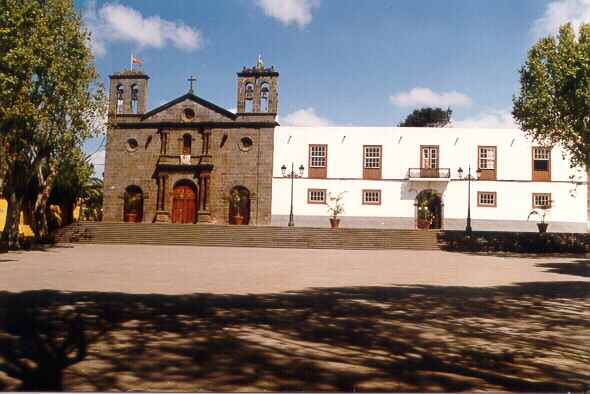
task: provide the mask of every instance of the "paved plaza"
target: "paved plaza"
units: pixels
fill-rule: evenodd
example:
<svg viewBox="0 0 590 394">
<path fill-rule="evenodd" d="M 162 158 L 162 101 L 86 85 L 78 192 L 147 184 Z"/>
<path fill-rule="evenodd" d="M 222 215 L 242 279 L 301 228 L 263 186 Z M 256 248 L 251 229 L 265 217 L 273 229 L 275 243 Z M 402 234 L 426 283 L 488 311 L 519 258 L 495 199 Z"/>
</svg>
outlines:
<svg viewBox="0 0 590 394">
<path fill-rule="evenodd" d="M 72 361 L 63 363 L 63 388 L 70 390 L 227 391 L 297 390 L 358 391 L 458 391 L 462 390 L 579 391 L 590 381 L 590 264 L 583 258 L 485 256 L 435 251 L 350 251 L 122 245 L 66 245 L 46 250 L 0 254 L 0 340 L 16 349 L 26 349 L 41 340 L 71 346 L 69 355 L 55 355 Z M 13 389 L 34 376 L 32 372 L 16 379 L 3 372 L 0 360 L 0 389 Z M 21 359 L 3 352 L 4 365 L 18 365 Z M 84 319 L 83 328 L 72 324 L 78 314 Z"/>
</svg>

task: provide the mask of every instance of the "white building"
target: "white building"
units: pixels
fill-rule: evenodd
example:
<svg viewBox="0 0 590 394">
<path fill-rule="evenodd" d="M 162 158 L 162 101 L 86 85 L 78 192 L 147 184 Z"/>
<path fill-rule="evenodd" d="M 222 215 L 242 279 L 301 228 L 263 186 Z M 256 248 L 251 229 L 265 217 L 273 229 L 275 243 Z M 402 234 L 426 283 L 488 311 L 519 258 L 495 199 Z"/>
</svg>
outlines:
<svg viewBox="0 0 590 394">
<path fill-rule="evenodd" d="M 345 191 L 343 200 L 345 212 L 341 217 L 343 227 L 417 228 L 430 221 L 432 228 L 464 229 L 467 215 L 468 195 L 467 173 L 470 165 L 473 178 L 480 171 L 479 180 L 471 181 L 471 213 L 473 230 L 496 230 L 537 231 L 538 217 L 527 218 L 532 209 L 550 205 L 548 212 L 549 232 L 586 232 L 588 227 L 588 192 L 586 172 L 580 168 L 572 168 L 560 147 L 544 148 L 534 143 L 519 130 L 435 128 L 353 127 L 277 127 L 275 131 L 272 212 L 272 225 L 287 225 L 290 209 L 291 180 L 282 176 L 281 166 L 304 167 L 303 176 L 294 180 L 293 207 L 296 226 L 329 227 L 326 199 Z M 464 170 L 461 177 L 458 168 Z"/>
</svg>

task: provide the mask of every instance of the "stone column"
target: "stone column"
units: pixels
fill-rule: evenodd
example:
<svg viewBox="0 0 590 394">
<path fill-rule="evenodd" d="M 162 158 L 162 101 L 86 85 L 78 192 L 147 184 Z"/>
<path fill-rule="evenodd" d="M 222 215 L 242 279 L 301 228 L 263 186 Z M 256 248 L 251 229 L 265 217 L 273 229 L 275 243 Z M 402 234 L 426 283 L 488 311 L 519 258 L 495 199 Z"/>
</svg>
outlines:
<svg viewBox="0 0 590 394">
<path fill-rule="evenodd" d="M 199 198 L 198 223 L 207 223 L 211 222 L 211 214 L 209 210 L 209 206 L 208 201 L 209 196 L 210 172 L 202 172 L 199 177 Z"/>
<path fill-rule="evenodd" d="M 158 178 L 158 189 L 156 213 L 154 220 L 154 222 L 164 223 L 168 223 L 171 221 L 169 213 L 165 208 L 167 195 L 166 191 L 168 180 L 168 175 L 160 175 Z"/>
</svg>

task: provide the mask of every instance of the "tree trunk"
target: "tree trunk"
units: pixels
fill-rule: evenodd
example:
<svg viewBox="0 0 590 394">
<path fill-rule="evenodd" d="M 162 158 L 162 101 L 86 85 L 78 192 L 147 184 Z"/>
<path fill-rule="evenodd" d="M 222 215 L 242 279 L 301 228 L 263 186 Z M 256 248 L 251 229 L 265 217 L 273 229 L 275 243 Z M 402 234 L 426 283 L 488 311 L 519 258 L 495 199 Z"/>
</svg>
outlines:
<svg viewBox="0 0 590 394">
<path fill-rule="evenodd" d="M 20 214 L 22 203 L 22 197 L 17 196 L 16 192 L 11 190 L 5 195 L 8 202 L 7 213 L 5 226 L 2 235 L 2 239 L 7 242 L 8 248 L 12 250 L 20 249 L 19 228 L 20 218 Z"/>
<path fill-rule="evenodd" d="M 587 231 L 590 232 L 590 163 L 589 162 L 586 166 L 587 174 L 587 218 Z"/>
<path fill-rule="evenodd" d="M 37 171 L 39 183 L 40 191 L 37 196 L 33 211 L 33 227 L 37 241 L 44 242 L 48 240 L 49 233 L 47 219 L 47 203 L 49 199 L 56 174 L 56 168 L 55 164 L 50 164 L 48 170 L 49 172 L 46 179 L 43 174 L 43 167 L 41 164 Z"/>
</svg>

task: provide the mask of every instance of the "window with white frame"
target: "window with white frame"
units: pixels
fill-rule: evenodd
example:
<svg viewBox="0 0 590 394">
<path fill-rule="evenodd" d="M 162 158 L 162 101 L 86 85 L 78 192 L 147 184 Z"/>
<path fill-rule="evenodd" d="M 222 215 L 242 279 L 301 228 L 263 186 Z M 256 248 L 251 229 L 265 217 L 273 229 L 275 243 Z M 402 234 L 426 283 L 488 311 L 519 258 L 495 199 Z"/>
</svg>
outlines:
<svg viewBox="0 0 590 394">
<path fill-rule="evenodd" d="M 496 198 L 496 192 L 478 192 L 478 205 L 484 207 L 496 207 L 497 203 Z"/>
<path fill-rule="evenodd" d="M 319 204 L 325 204 L 326 202 L 326 189 L 308 189 L 308 203 Z"/>
<path fill-rule="evenodd" d="M 551 207 L 551 194 L 549 193 L 533 193 L 533 208 L 547 208 Z"/>
<path fill-rule="evenodd" d="M 479 147 L 479 169 L 486 170 L 494 170 L 496 167 L 496 147 Z"/>
<path fill-rule="evenodd" d="M 326 167 L 327 163 L 327 145 L 309 145 L 310 153 L 310 167 L 318 168 L 322 168 Z"/>
<path fill-rule="evenodd" d="M 429 169 L 432 168 L 438 168 L 439 164 L 439 146 L 422 146 L 422 159 L 421 168 Z"/>
<path fill-rule="evenodd" d="M 369 169 L 377 169 L 381 167 L 381 146 L 364 146 L 364 168 Z"/>
<path fill-rule="evenodd" d="M 381 190 L 363 190 L 363 204 L 373 205 L 377 205 L 381 204 Z"/>
<path fill-rule="evenodd" d="M 551 157 L 550 152 L 550 148 L 544 147 L 533 147 L 533 165 L 534 171 L 549 171 L 550 161 Z"/>
</svg>

